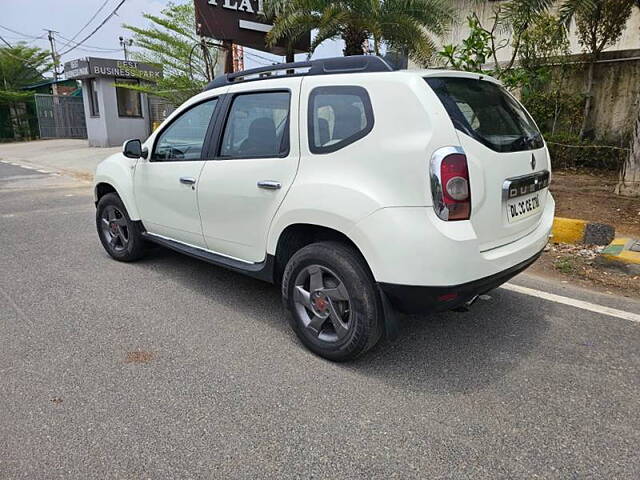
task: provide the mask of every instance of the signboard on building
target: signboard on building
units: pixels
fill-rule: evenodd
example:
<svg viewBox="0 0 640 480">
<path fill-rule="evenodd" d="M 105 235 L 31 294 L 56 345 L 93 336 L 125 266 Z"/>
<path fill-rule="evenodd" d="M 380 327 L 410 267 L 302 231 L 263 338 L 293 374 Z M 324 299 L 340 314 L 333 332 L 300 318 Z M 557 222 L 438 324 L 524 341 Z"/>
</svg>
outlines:
<svg viewBox="0 0 640 480">
<path fill-rule="evenodd" d="M 194 0 L 196 15 L 197 34 L 249 47 L 282 55 L 286 53 L 285 45 L 282 43 L 273 48 L 268 48 L 265 43 L 265 36 L 273 27 L 262 17 L 263 12 L 264 0 Z M 310 47 L 310 33 L 299 40 L 294 46 L 295 52 L 307 52 Z"/>
<path fill-rule="evenodd" d="M 162 69 L 158 66 L 140 62 L 111 59 L 89 57 L 75 60 L 65 63 L 64 68 L 65 77 L 68 79 L 78 79 L 96 77 L 137 78 L 154 81 L 162 77 Z"/>
</svg>

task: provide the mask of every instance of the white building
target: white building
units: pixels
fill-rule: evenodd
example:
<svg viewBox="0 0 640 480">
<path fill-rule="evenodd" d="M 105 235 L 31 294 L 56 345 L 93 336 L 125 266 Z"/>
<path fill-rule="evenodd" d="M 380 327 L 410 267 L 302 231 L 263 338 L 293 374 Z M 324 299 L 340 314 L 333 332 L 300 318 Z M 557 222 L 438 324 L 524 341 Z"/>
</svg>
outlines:
<svg viewBox="0 0 640 480">
<path fill-rule="evenodd" d="M 438 47 L 449 44 L 457 45 L 467 38 L 470 32 L 467 17 L 475 12 L 484 28 L 490 30 L 493 23 L 494 8 L 507 1 L 501 0 L 479 2 L 472 0 L 451 0 L 455 8 L 454 21 L 447 35 L 437 41 Z M 621 37 L 616 44 L 605 49 L 608 52 L 640 49 L 640 9 L 634 8 Z M 570 50 L 572 54 L 581 54 L 583 50 L 578 41 L 577 29 L 573 21 L 569 32 Z M 511 45 L 497 51 L 498 62 L 509 61 L 513 52 Z M 496 44 L 508 39 L 508 34 L 497 32 Z"/>
</svg>

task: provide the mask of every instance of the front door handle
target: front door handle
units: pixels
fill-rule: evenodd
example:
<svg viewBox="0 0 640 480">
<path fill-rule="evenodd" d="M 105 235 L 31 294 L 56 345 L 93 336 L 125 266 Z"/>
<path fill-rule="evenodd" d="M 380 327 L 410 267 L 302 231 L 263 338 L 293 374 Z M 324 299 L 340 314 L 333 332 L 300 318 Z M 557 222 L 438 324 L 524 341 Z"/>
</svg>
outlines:
<svg viewBox="0 0 640 480">
<path fill-rule="evenodd" d="M 281 183 L 276 181 L 268 180 L 264 180 L 262 181 L 258 181 L 256 185 L 260 188 L 272 190 L 276 190 L 281 188 Z"/>
<path fill-rule="evenodd" d="M 188 185 L 192 185 L 196 183 L 196 179 L 192 177 L 180 177 L 179 182 L 180 180 L 180 183 Z"/>
</svg>

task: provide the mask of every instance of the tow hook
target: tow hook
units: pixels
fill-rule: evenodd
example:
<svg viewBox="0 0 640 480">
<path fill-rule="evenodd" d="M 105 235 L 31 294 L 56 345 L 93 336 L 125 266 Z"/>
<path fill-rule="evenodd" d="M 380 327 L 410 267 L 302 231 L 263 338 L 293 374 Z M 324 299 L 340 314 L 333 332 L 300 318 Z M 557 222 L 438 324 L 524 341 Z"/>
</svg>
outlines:
<svg viewBox="0 0 640 480">
<path fill-rule="evenodd" d="M 469 307 L 479 298 L 479 295 L 476 295 L 462 305 L 452 310 L 452 311 L 456 312 L 460 312 L 460 313 L 469 311 Z"/>
</svg>

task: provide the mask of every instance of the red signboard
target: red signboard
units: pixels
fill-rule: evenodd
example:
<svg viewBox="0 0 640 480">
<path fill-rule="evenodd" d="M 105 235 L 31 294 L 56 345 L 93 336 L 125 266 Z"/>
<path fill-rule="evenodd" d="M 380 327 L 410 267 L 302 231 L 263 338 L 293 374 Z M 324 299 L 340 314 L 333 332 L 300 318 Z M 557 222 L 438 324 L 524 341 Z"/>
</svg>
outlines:
<svg viewBox="0 0 640 480">
<path fill-rule="evenodd" d="M 282 55 L 286 53 L 285 44 L 281 43 L 273 48 L 268 48 L 265 44 L 265 36 L 272 26 L 262 17 L 264 0 L 194 0 L 196 16 L 197 32 L 200 35 L 234 43 L 245 46 Z M 305 52 L 309 50 L 310 44 L 310 33 L 294 44 L 295 52 Z"/>
</svg>

